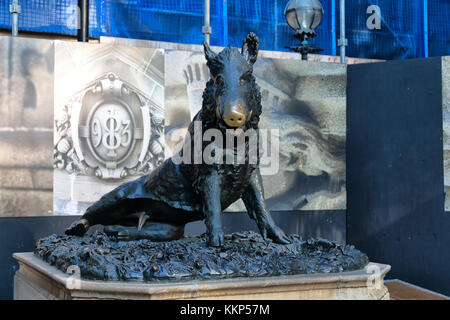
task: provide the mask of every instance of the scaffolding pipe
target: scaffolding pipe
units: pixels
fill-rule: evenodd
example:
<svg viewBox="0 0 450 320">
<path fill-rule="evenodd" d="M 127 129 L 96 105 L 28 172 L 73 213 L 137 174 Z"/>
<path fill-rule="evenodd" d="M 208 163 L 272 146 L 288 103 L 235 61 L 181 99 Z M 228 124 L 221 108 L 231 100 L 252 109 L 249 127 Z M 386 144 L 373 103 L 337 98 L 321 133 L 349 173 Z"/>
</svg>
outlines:
<svg viewBox="0 0 450 320">
<path fill-rule="evenodd" d="M 424 55 L 427 59 L 429 56 L 429 36 L 428 31 L 429 33 L 428 26 L 428 0 L 423 0 L 423 18 L 424 38 Z"/>
<path fill-rule="evenodd" d="M 78 0 L 79 14 L 79 26 L 77 38 L 79 42 L 88 42 L 89 40 L 89 0 Z"/>
<path fill-rule="evenodd" d="M 9 10 L 12 16 L 12 20 L 11 27 L 12 36 L 14 37 L 18 36 L 18 16 L 21 12 L 21 8 L 19 4 L 18 5 L 18 0 L 12 0 L 12 2 L 9 7 Z"/>
<path fill-rule="evenodd" d="M 338 46 L 340 47 L 340 63 L 345 65 L 346 47 L 348 45 L 348 41 L 345 37 L 345 0 L 340 0 L 340 38 L 338 42 Z"/>
<path fill-rule="evenodd" d="M 210 35 L 212 32 L 212 30 L 210 24 L 210 0 L 204 0 L 204 25 L 202 28 L 202 32 L 204 35 L 204 39 L 205 43 L 210 44 Z"/>
</svg>

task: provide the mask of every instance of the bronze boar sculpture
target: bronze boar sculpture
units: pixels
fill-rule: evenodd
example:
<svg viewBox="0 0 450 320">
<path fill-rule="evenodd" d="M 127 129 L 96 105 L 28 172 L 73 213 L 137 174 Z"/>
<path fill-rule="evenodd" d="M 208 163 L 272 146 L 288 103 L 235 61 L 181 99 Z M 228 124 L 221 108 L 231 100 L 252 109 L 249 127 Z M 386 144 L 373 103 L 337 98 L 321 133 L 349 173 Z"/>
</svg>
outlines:
<svg viewBox="0 0 450 320">
<path fill-rule="evenodd" d="M 229 163 L 177 163 L 173 158 L 169 158 L 150 174 L 134 181 L 125 183 L 108 193 L 87 209 L 81 219 L 75 222 L 64 232 L 68 235 L 83 236 L 89 227 L 98 224 L 105 225 L 104 232 L 121 240 L 148 239 L 154 241 L 167 241 L 183 238 L 185 224 L 199 220 L 205 220 L 207 241 L 210 246 L 222 246 L 224 242 L 220 213 L 241 197 L 251 219 L 255 220 L 263 238 L 271 238 L 275 243 L 288 244 L 292 240 L 274 222 L 265 204 L 261 175 L 259 169 L 259 162 Z M 204 51 L 211 77 L 204 90 L 202 109 L 198 112 L 189 126 L 186 139 L 193 144 L 195 122 L 201 122 L 202 131 L 213 128 L 217 129 L 225 135 L 226 131 L 240 129 L 242 133 L 250 129 L 258 129 L 259 118 L 262 110 L 260 90 L 252 73 L 259 49 L 259 40 L 255 34 L 251 33 L 245 39 L 241 50 L 233 47 L 227 47 L 218 55 L 204 42 Z M 192 152 L 190 158 L 194 156 L 195 148 L 191 148 Z M 208 144 L 202 143 L 203 150 Z"/>
</svg>

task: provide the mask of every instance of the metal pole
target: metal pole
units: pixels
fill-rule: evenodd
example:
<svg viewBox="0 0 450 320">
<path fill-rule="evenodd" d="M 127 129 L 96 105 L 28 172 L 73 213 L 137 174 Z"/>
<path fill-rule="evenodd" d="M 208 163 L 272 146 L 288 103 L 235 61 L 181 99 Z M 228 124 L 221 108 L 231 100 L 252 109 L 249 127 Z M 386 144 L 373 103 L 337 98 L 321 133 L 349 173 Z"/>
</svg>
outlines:
<svg viewBox="0 0 450 320">
<path fill-rule="evenodd" d="M 79 26 L 77 38 L 79 42 L 88 42 L 89 38 L 89 0 L 78 0 L 79 14 L 80 19 L 79 20 Z"/>
<path fill-rule="evenodd" d="M 423 3 L 423 18 L 424 38 L 424 55 L 426 58 L 429 57 L 429 47 L 428 40 L 429 42 L 428 27 L 428 0 L 424 0 Z"/>
<path fill-rule="evenodd" d="M 18 0 L 12 0 L 12 2 L 9 7 L 10 12 L 12 16 L 12 22 L 11 26 L 12 32 L 12 36 L 14 37 L 18 36 L 18 16 L 21 12 L 21 8 L 19 4 L 18 5 Z"/>
<path fill-rule="evenodd" d="M 348 41 L 345 37 L 345 0 L 340 0 L 340 38 L 338 42 L 338 46 L 340 47 L 340 63 L 345 65 L 346 48 L 344 48 L 348 45 Z"/>
<path fill-rule="evenodd" d="M 332 55 L 335 56 L 337 55 L 337 51 L 336 46 L 337 42 L 336 27 L 336 10 L 335 8 L 336 4 L 336 0 L 331 0 L 331 18 L 332 38 Z"/>
<path fill-rule="evenodd" d="M 222 9 L 223 27 L 223 46 L 228 46 L 228 13 L 227 0 L 223 0 L 222 3 Z"/>
<path fill-rule="evenodd" d="M 202 32 L 204 35 L 204 40 L 209 46 L 210 42 L 210 35 L 212 32 L 212 30 L 210 24 L 210 0 L 204 0 L 204 25 L 202 28 Z"/>
</svg>

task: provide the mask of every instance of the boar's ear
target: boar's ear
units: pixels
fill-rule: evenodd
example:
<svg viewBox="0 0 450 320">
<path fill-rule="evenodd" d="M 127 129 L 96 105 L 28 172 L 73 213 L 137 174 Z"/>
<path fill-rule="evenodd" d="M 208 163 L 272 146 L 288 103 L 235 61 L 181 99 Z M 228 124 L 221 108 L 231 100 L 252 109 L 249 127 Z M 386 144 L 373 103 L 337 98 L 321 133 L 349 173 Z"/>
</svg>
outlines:
<svg viewBox="0 0 450 320">
<path fill-rule="evenodd" d="M 209 63 L 210 63 L 216 58 L 217 54 L 212 51 L 209 45 L 205 42 L 203 42 L 205 57 L 209 65 Z"/>
<path fill-rule="evenodd" d="M 256 61 L 259 49 L 259 40 L 255 33 L 250 32 L 247 36 L 244 41 L 242 47 L 242 53 L 243 55 L 250 64 L 254 64 Z"/>
</svg>

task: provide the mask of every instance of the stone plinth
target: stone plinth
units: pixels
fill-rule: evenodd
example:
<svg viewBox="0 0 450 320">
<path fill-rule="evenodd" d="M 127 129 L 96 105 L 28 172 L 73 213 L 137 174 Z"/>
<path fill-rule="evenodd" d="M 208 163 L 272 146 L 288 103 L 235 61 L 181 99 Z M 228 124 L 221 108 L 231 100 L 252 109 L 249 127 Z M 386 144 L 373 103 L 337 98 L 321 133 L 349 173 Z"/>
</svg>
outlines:
<svg viewBox="0 0 450 320">
<path fill-rule="evenodd" d="M 374 300 L 389 299 L 389 293 L 383 282 L 384 277 L 390 269 L 389 265 L 371 263 L 362 270 L 331 274 L 312 274 L 274 277 L 242 278 L 209 281 L 161 282 L 150 283 L 138 282 L 99 281 L 79 280 L 72 276 L 61 271 L 38 258 L 31 253 L 15 253 L 14 257 L 19 263 L 20 267 L 14 277 L 14 299 L 63 299 L 67 300 L 82 299 L 224 299 L 236 300 L 255 299 L 307 299 L 311 300 L 326 299 L 367 299 Z"/>
</svg>

